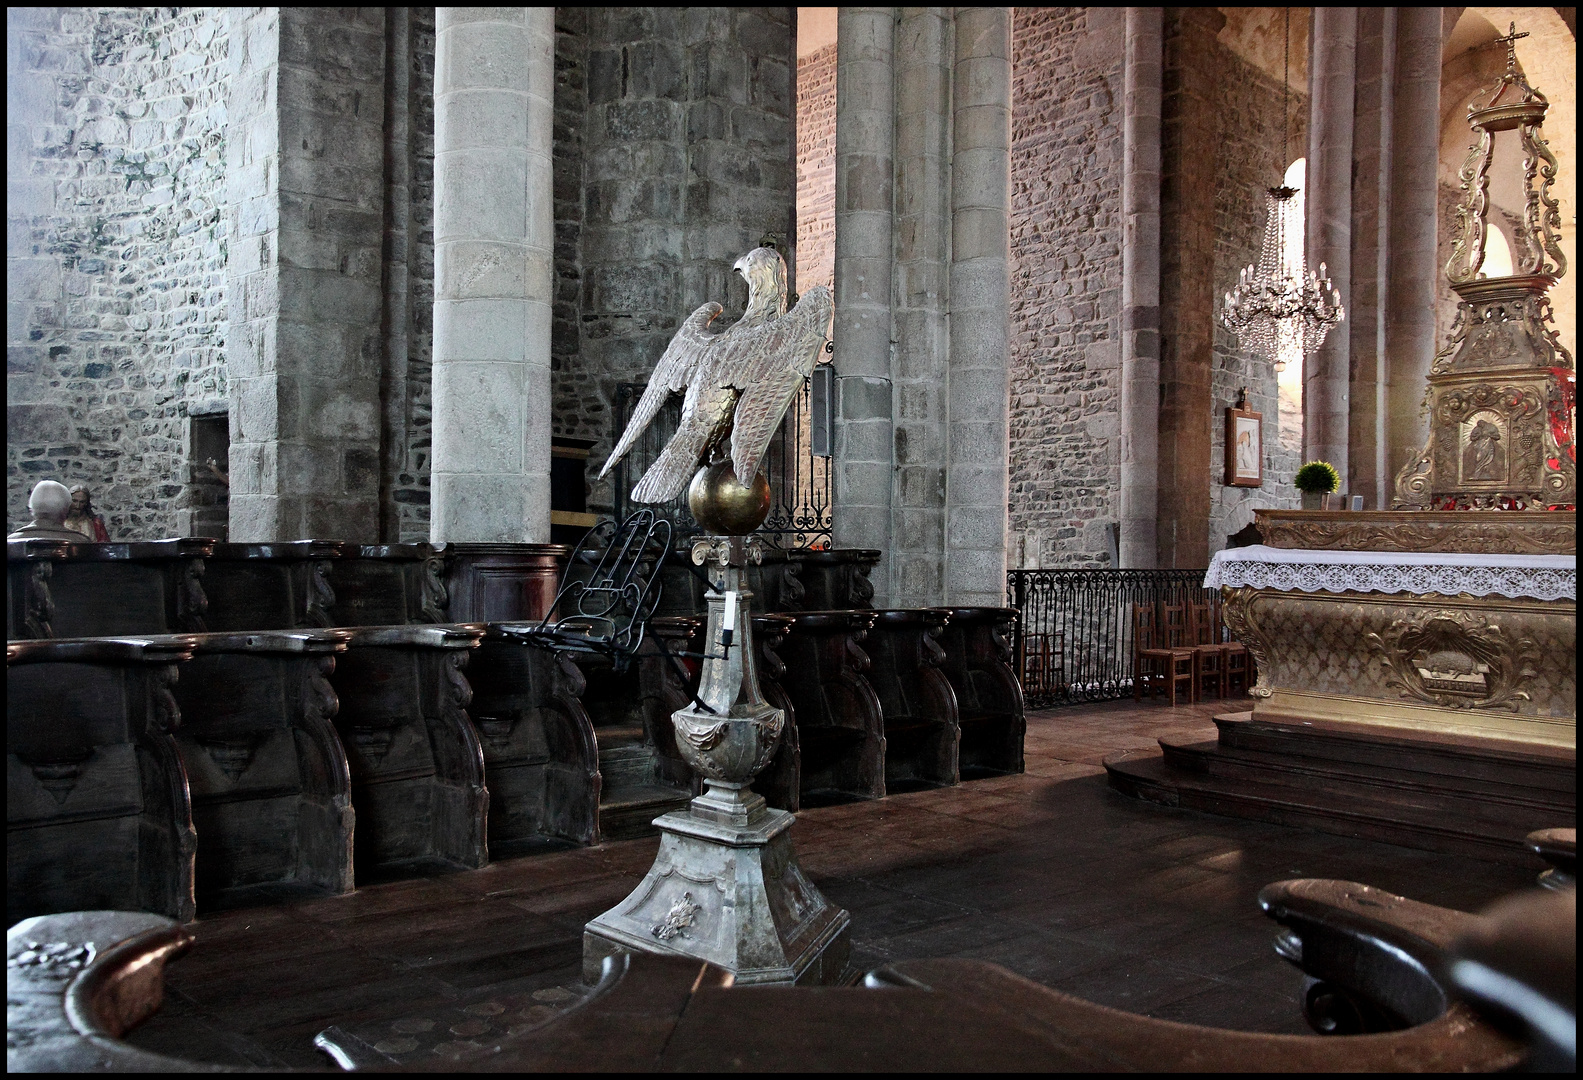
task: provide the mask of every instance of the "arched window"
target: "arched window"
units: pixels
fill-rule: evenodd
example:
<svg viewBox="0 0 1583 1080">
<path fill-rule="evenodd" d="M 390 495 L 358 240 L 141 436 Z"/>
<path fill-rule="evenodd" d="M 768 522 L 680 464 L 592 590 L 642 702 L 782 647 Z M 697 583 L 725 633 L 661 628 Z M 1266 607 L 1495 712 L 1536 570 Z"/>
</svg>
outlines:
<svg viewBox="0 0 1583 1080">
<path fill-rule="evenodd" d="M 1484 259 L 1480 276 L 1487 278 L 1505 277 L 1513 275 L 1513 262 L 1511 249 L 1504 230 L 1492 220 L 1488 225 Z"/>
<path fill-rule="evenodd" d="M 1305 199 L 1306 159 L 1300 157 L 1290 164 L 1283 177 L 1283 185 L 1296 191 L 1282 220 L 1282 236 L 1283 271 L 1299 276 L 1304 265 L 1305 237 Z M 1284 366 L 1279 374 L 1279 381 L 1283 394 L 1289 389 L 1296 394 L 1300 409 L 1303 372 L 1303 353 L 1300 333 L 1284 335 L 1277 358 Z"/>
</svg>

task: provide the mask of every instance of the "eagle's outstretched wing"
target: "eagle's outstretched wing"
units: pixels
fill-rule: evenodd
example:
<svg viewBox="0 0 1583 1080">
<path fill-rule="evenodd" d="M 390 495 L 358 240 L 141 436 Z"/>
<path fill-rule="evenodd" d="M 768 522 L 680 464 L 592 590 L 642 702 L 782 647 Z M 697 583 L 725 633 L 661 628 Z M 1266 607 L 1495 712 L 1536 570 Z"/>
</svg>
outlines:
<svg viewBox="0 0 1583 1080">
<path fill-rule="evenodd" d="M 723 310 L 719 303 L 710 302 L 701 306 L 685 320 L 657 364 L 646 388 L 627 426 L 615 448 L 607 459 L 599 475 L 602 479 L 630 449 L 658 412 L 672 392 L 685 391 L 706 355 L 708 346 L 720 336 L 708 333 L 707 327 Z"/>
<path fill-rule="evenodd" d="M 735 410 L 731 440 L 732 466 L 741 484 L 750 484 L 790 403 L 817 362 L 829 332 L 833 306 L 829 290 L 822 285 L 808 290 L 791 312 L 753 332 L 753 347 L 742 350 L 740 365 L 728 375 L 732 384 L 743 389 Z"/>
</svg>

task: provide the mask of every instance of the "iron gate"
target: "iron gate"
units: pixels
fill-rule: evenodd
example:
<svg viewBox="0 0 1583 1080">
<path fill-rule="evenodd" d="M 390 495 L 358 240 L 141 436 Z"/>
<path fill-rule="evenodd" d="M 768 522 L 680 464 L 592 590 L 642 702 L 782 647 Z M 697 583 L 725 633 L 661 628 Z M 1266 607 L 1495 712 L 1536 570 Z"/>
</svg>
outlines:
<svg viewBox="0 0 1583 1080">
<path fill-rule="evenodd" d="M 1214 594 L 1202 587 L 1206 570 L 1095 570 L 1021 569 L 1008 571 L 1008 603 L 1019 611 L 1014 662 L 1030 708 L 1123 698 L 1133 692 L 1132 604 L 1208 602 Z"/>
</svg>

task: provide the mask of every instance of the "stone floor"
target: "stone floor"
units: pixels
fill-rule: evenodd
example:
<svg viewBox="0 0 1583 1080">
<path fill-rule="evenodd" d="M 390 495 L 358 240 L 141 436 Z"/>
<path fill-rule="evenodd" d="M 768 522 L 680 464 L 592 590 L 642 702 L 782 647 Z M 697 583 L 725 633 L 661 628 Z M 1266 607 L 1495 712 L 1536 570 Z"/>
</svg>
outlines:
<svg viewBox="0 0 1583 1080">
<path fill-rule="evenodd" d="M 1306 1032 L 1296 1004 L 1301 976 L 1272 952 L 1273 925 L 1253 899 L 1262 884 L 1291 877 L 1337 877 L 1369 883 L 1421 900 L 1468 911 L 1532 882 L 1527 870 L 1130 801 L 1107 788 L 1100 759 L 1114 750 L 1151 744 L 1158 735 L 1202 730 L 1212 739 L 1209 717 L 1241 703 L 1168 707 L 1127 701 L 1030 713 L 1024 774 L 803 812 L 792 834 L 803 865 L 827 897 L 851 911 L 854 964 L 867 969 L 889 959 L 960 956 L 988 959 L 1061 991 L 1117 1008 L 1175 1020 L 1264 1032 Z M 327 1063 L 311 1046 L 312 1035 L 334 1023 L 402 1060 L 463 1049 L 474 1036 L 536 1023 L 579 996 L 580 927 L 634 888 L 654 857 L 658 839 L 646 838 L 498 862 L 482 870 L 367 887 L 350 896 L 227 912 L 193 924 L 198 943 L 168 971 L 166 1006 L 131 1039 L 149 1048 L 217 1062 L 313 1068 Z"/>
</svg>

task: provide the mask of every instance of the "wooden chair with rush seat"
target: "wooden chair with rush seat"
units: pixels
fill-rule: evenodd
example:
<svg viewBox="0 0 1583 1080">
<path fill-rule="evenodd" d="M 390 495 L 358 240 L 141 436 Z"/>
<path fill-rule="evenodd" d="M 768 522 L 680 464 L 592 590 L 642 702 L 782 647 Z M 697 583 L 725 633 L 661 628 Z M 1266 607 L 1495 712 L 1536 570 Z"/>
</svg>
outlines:
<svg viewBox="0 0 1583 1080">
<path fill-rule="evenodd" d="M 1142 700 L 1147 692 L 1150 697 L 1157 690 L 1166 694 L 1171 705 L 1176 705 L 1179 686 L 1185 683 L 1188 702 L 1196 699 L 1193 651 L 1191 647 L 1172 645 L 1162 623 L 1162 614 L 1152 605 L 1133 603 L 1132 608 L 1134 691 L 1135 700 Z"/>
</svg>

